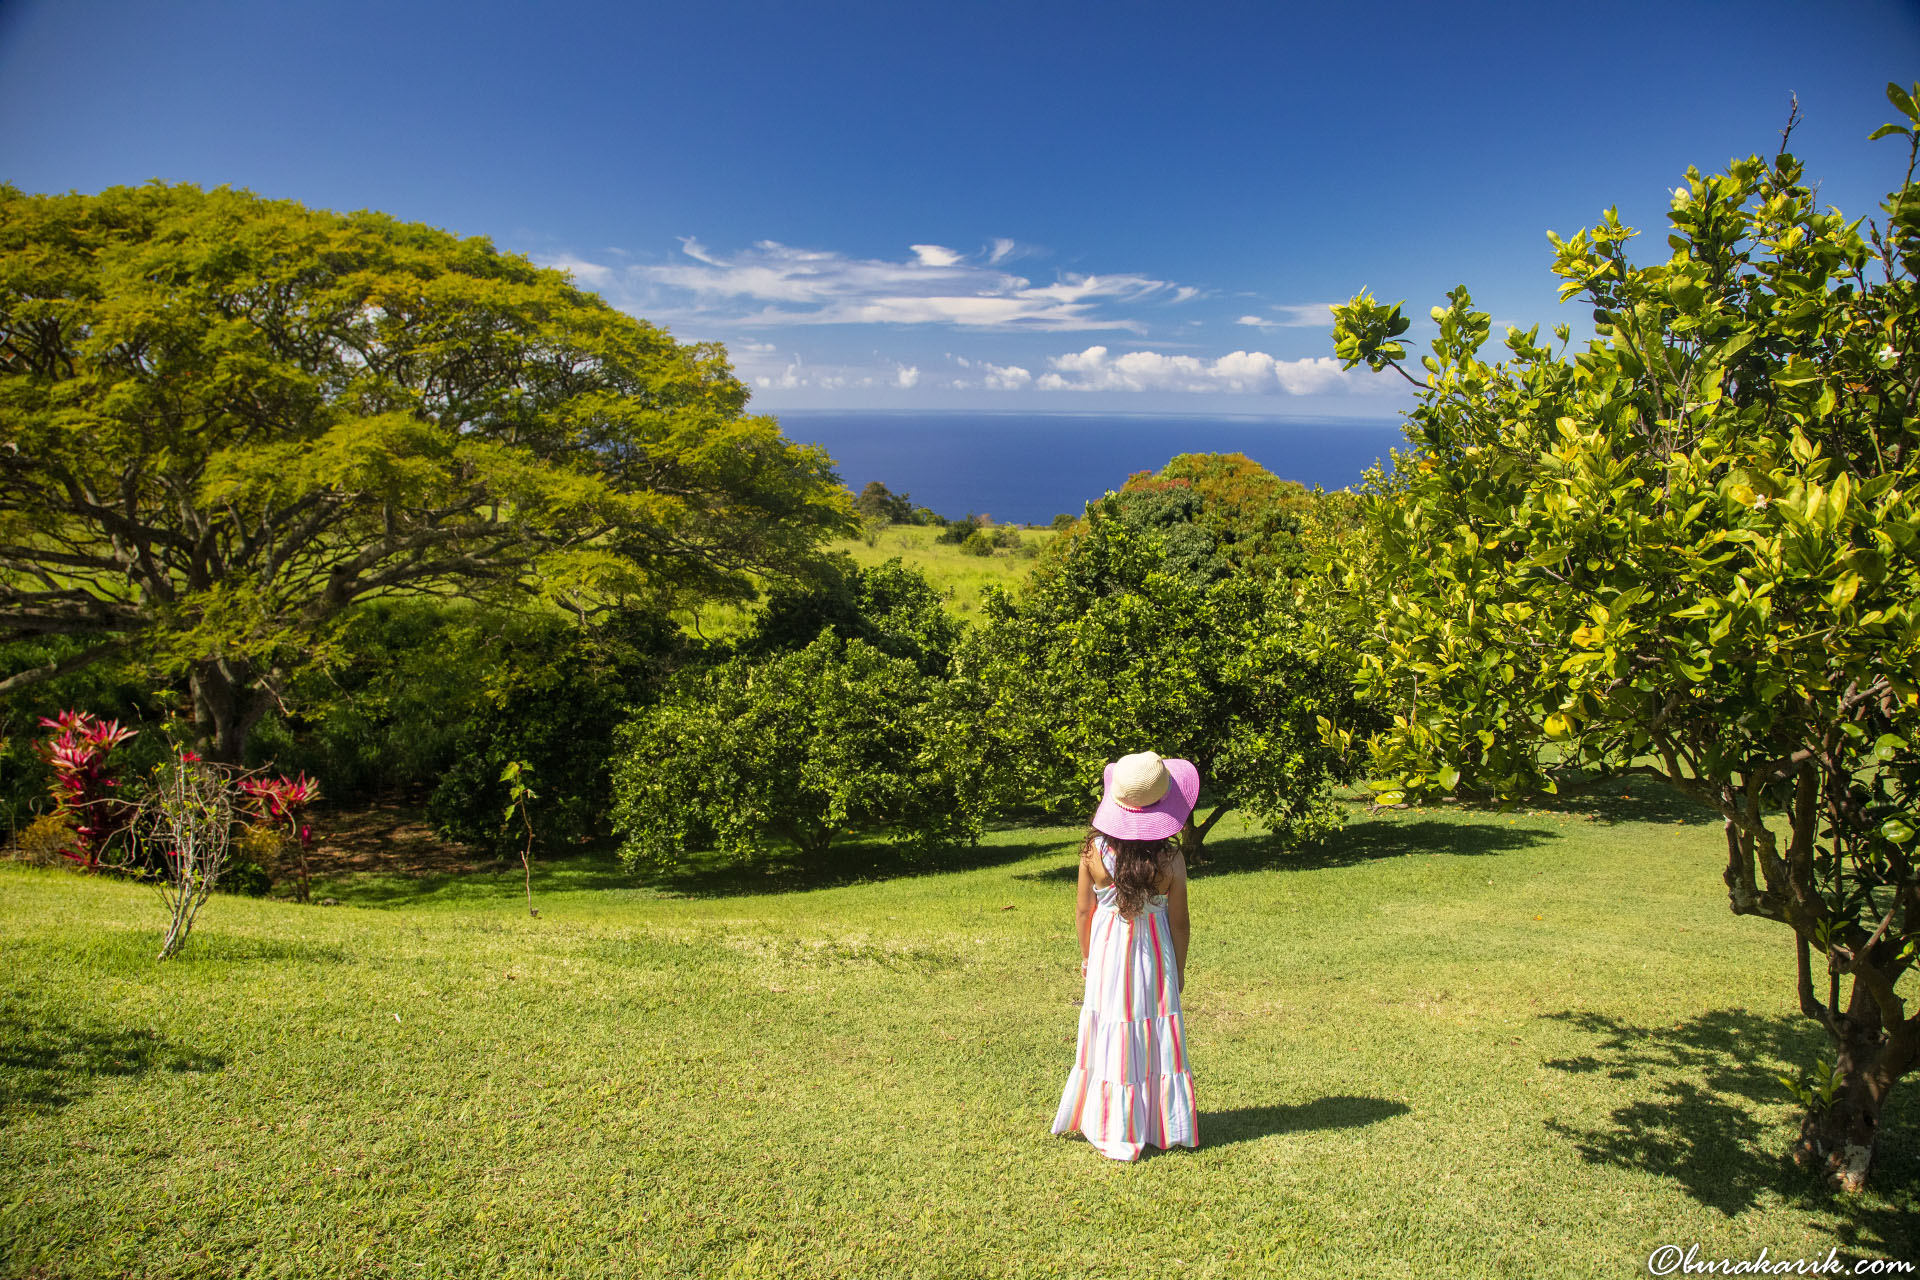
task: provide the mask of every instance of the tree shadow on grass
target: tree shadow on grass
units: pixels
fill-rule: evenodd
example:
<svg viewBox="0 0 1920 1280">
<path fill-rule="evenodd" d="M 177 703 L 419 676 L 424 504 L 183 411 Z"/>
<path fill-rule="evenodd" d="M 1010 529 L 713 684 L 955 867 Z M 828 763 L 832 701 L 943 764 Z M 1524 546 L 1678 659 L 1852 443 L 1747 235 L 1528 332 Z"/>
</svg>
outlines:
<svg viewBox="0 0 1920 1280">
<path fill-rule="evenodd" d="M 1637 1026 L 1598 1013 L 1569 1011 L 1548 1016 L 1596 1037 L 1592 1052 L 1543 1064 L 1552 1069 L 1634 1083 L 1638 1096 L 1613 1110 L 1610 1125 L 1590 1128 L 1550 1119 L 1546 1128 L 1567 1141 L 1589 1162 L 1647 1171 L 1677 1183 L 1691 1199 L 1730 1217 L 1749 1210 L 1770 1192 L 1832 1216 L 1834 1233 L 1847 1247 L 1909 1258 L 1920 1243 L 1914 1202 L 1920 1197 L 1920 1129 L 1910 1111 L 1898 1114 L 1899 1093 L 1885 1120 L 1869 1194 L 1847 1198 L 1830 1191 L 1818 1176 L 1795 1168 L 1788 1155 L 1789 1136 L 1762 1113 L 1790 1101 L 1777 1076 L 1795 1074 L 1825 1048 L 1825 1039 L 1811 1021 L 1726 1008 L 1667 1027 Z"/>
<path fill-rule="evenodd" d="M 1309 845 L 1288 849 L 1275 837 L 1258 833 L 1216 839 L 1207 843 L 1205 863 L 1189 868 L 1194 878 L 1273 870 L 1307 871 L 1350 866 L 1406 855 L 1443 853 L 1461 856 L 1481 856 L 1534 847 L 1559 838 L 1557 834 L 1528 829 L 1458 821 L 1388 818 L 1350 824 Z M 1072 882 L 1078 876 L 1078 862 L 1019 874 L 1022 880 Z"/>
<path fill-rule="evenodd" d="M 1323 1130 L 1360 1128 L 1411 1112 L 1404 1102 L 1364 1096 L 1327 1096 L 1303 1104 L 1258 1106 L 1200 1113 L 1197 1122 L 1203 1148 L 1217 1147 L 1272 1136 Z"/>
<path fill-rule="evenodd" d="M 1649 823 L 1663 825 L 1721 824 L 1723 816 L 1661 780 L 1643 775 L 1594 781 L 1564 788 L 1559 794 L 1534 797 L 1518 808 L 1526 812 L 1579 816 L 1608 825 L 1627 823 Z"/>
<path fill-rule="evenodd" d="M 1358 865 L 1383 859 L 1419 854 L 1446 854 L 1458 856 L 1485 856 L 1535 847 L 1560 838 L 1556 833 L 1481 823 L 1405 817 L 1352 823 L 1304 846 L 1287 850 L 1272 839 L 1254 835 L 1231 838 L 1209 846 L 1210 860 L 1200 874 L 1216 875 L 1275 869 L 1317 870 Z"/>
<path fill-rule="evenodd" d="M 785 893 L 834 888 L 863 883 L 969 871 L 1024 861 L 1061 848 L 1064 839 L 1041 837 L 1022 840 L 999 840 L 967 846 L 948 846 L 916 851 L 874 839 L 851 842 L 833 851 L 829 865 L 815 865 L 772 858 L 760 862 L 691 867 L 655 873 L 642 881 L 650 887 L 679 897 L 703 898 Z M 1020 878 L 1049 878 L 1030 875 Z"/>
<path fill-rule="evenodd" d="M 0 1009 L 0 1128 L 26 1115 L 53 1113 L 89 1095 L 102 1079 L 142 1077 L 154 1072 L 201 1073 L 223 1070 L 226 1061 L 218 1055 L 192 1052 L 147 1029 L 113 1028 L 33 1015 L 16 1007 Z"/>
<path fill-rule="evenodd" d="M 317 903 L 329 899 L 343 905 L 386 908 L 426 903 L 477 905 L 525 894 L 525 873 L 518 861 L 496 860 L 477 864 L 473 869 L 420 873 L 400 866 L 388 871 L 371 871 L 315 882 L 312 895 Z M 602 841 L 553 853 L 536 853 L 533 865 L 533 891 L 536 908 L 541 894 L 640 888 L 644 882 L 624 866 L 611 842 Z"/>
<path fill-rule="evenodd" d="M 627 868 L 612 840 L 599 841 L 558 854 L 536 855 L 533 871 L 534 906 L 544 894 L 613 890 L 642 891 L 683 898 L 720 898 L 802 892 L 879 881 L 958 872 L 1023 861 L 1060 848 L 1072 838 L 1034 833 L 1029 839 L 988 839 L 978 844 L 917 849 L 895 845 L 876 835 L 852 839 L 835 846 L 821 863 L 802 862 L 789 850 L 776 849 L 760 859 L 730 862 L 714 854 L 694 853 L 685 865 L 667 869 Z M 496 862 L 465 873 L 438 872 L 421 874 L 370 872 L 314 885 L 314 897 L 346 905 L 381 908 L 423 905 L 481 905 L 515 898 L 524 893 L 524 872 L 517 862 Z"/>
<path fill-rule="evenodd" d="M 352 954 L 344 947 L 337 945 L 240 935 L 212 931 L 200 931 L 192 934 L 183 950 L 167 963 L 179 967 L 189 967 L 202 963 L 260 963 L 287 962 L 305 964 L 342 964 L 352 960 Z"/>
</svg>

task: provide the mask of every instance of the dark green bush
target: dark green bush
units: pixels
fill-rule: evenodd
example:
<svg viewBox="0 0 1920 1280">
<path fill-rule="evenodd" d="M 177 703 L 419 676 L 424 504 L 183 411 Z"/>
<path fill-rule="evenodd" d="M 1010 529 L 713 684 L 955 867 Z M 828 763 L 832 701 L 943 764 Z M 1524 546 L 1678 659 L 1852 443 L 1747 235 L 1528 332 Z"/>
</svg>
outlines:
<svg viewBox="0 0 1920 1280">
<path fill-rule="evenodd" d="M 810 646 L 757 659 L 742 657 L 682 676 L 666 700 L 637 717 L 624 733 L 624 753 L 614 775 L 615 821 L 623 838 L 622 858 L 659 866 L 673 866 L 692 850 L 711 848 L 740 861 L 760 856 L 781 840 L 817 866 L 846 835 L 880 829 L 901 845 L 924 846 L 978 834 L 978 819 L 964 799 L 962 775 L 945 765 L 942 718 L 933 710 L 940 681 L 858 639 L 846 640 L 825 628 Z"/>
</svg>

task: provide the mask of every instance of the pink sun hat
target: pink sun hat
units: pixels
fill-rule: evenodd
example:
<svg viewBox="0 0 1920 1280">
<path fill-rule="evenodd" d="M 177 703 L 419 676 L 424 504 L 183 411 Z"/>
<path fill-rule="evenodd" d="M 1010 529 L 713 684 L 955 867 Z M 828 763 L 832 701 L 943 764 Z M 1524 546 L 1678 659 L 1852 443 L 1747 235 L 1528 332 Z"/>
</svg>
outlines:
<svg viewBox="0 0 1920 1280">
<path fill-rule="evenodd" d="M 1103 796 L 1091 824 L 1097 831 L 1120 840 L 1161 840 L 1176 834 L 1185 824 L 1198 799 L 1200 780 L 1196 766 L 1183 758 L 1164 759 L 1152 751 L 1127 755 L 1103 768 Z"/>
</svg>

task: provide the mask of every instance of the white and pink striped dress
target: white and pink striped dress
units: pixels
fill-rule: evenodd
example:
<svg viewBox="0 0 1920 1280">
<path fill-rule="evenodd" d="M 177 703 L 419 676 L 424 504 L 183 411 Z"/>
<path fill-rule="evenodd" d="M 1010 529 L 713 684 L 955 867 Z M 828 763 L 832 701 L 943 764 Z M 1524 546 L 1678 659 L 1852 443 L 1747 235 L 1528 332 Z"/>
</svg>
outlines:
<svg viewBox="0 0 1920 1280">
<path fill-rule="evenodd" d="M 1095 889 L 1098 904 L 1092 925 L 1077 1052 L 1052 1129 L 1056 1135 L 1080 1130 L 1100 1153 L 1117 1160 L 1138 1160 L 1145 1147 L 1197 1146 L 1197 1126 L 1192 1079 L 1186 1058 L 1178 973 L 1164 895 L 1153 895 L 1138 915 L 1128 918 L 1118 912 L 1111 851 L 1102 837 L 1094 841 L 1109 875 L 1109 884 Z"/>
</svg>

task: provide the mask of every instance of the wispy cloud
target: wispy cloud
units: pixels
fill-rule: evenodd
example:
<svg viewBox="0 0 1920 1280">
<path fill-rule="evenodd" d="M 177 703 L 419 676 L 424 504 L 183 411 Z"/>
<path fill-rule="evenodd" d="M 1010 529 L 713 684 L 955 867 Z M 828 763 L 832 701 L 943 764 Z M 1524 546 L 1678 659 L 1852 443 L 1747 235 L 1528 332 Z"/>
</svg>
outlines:
<svg viewBox="0 0 1920 1280">
<path fill-rule="evenodd" d="M 1331 313 L 1333 304 L 1319 303 L 1313 304 L 1269 307 L 1268 314 L 1246 314 L 1237 319 L 1236 324 L 1256 327 L 1264 330 L 1285 327 L 1331 327 L 1332 318 Z"/>
<path fill-rule="evenodd" d="M 1004 270 L 1000 264 L 1021 252 L 1013 240 L 999 239 L 971 255 L 937 244 L 911 244 L 912 257 L 898 261 L 851 257 L 837 252 L 796 248 L 765 240 L 733 254 L 714 251 L 694 238 L 685 238 L 678 259 L 663 263 L 612 266 L 571 256 L 545 259 L 545 264 L 564 268 L 623 308 L 664 322 L 694 321 L 706 326 L 754 327 L 855 324 L 942 325 L 965 329 L 1049 331 L 1104 330 L 1145 332 L 1145 324 L 1130 310 L 1145 305 L 1176 305 L 1199 295 L 1200 290 L 1136 274 L 1061 274 L 1046 283 Z"/>
<path fill-rule="evenodd" d="M 1082 351 L 1049 358 L 1050 370 L 1032 383 L 1039 390 L 1153 392 L 1157 391 L 1303 395 L 1392 392 L 1397 388 L 1377 375 L 1361 371 L 1346 371 L 1330 356 L 1283 361 L 1263 352 L 1239 350 L 1213 359 L 1140 350 L 1114 356 L 1107 347 L 1095 345 Z"/>
</svg>

